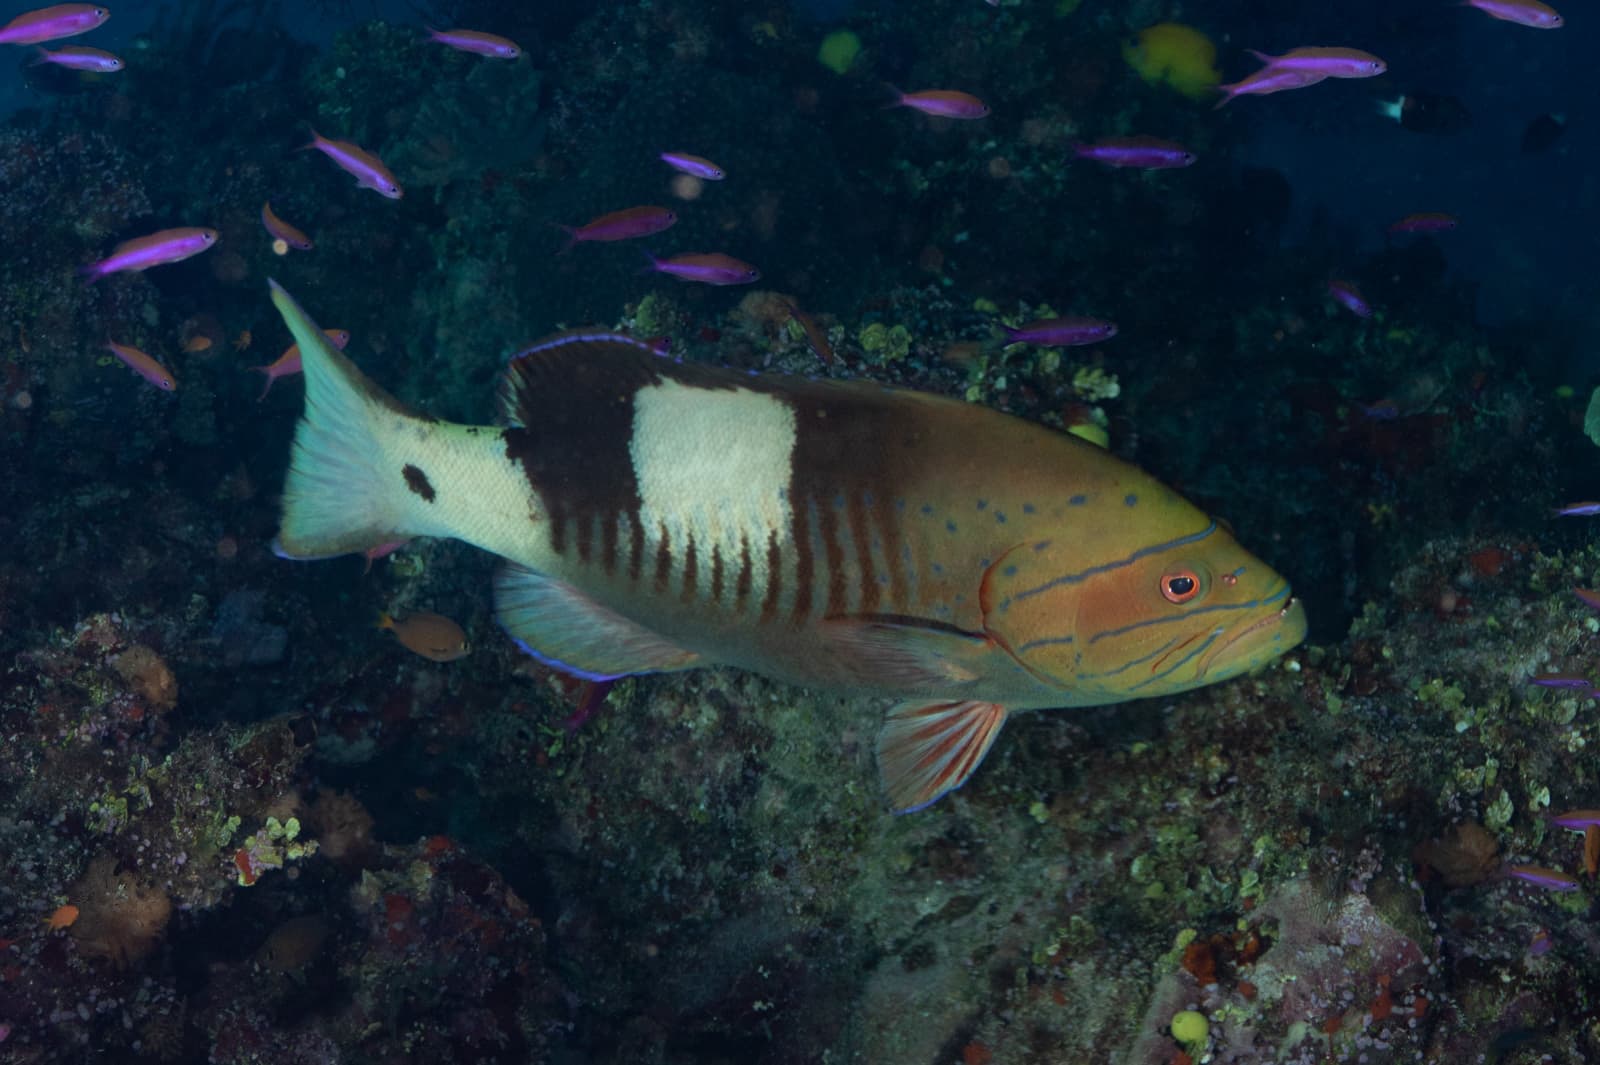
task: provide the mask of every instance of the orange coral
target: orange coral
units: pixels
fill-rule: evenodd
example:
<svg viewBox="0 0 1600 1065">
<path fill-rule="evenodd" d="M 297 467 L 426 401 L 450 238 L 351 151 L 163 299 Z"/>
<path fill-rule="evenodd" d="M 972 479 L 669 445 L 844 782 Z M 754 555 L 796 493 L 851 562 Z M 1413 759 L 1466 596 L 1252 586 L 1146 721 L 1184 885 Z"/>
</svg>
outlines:
<svg viewBox="0 0 1600 1065">
<path fill-rule="evenodd" d="M 70 929 L 70 935 L 77 941 L 80 952 L 88 956 L 106 959 L 119 968 L 126 968 L 141 959 L 157 945 L 171 917 L 172 902 L 163 891 L 140 881 L 129 872 L 118 870 L 116 859 L 108 854 L 96 858 L 68 894 L 80 901 L 80 915 Z"/>
<path fill-rule="evenodd" d="M 320 852 L 338 865 L 349 867 L 361 867 L 374 850 L 372 835 L 375 820 L 355 797 L 347 793 L 323 791 L 309 811 L 309 820 L 317 839 Z"/>
<path fill-rule="evenodd" d="M 1419 844 L 1413 851 L 1414 861 L 1438 873 L 1448 887 L 1459 887 L 1479 883 L 1493 874 L 1499 866 L 1497 841 L 1494 836 L 1475 822 L 1465 822 L 1454 826 L 1438 839 Z"/>
<path fill-rule="evenodd" d="M 116 657 L 112 664 L 115 669 L 147 705 L 150 710 L 162 712 L 172 709 L 176 705 L 178 693 L 177 681 L 171 670 L 156 652 L 146 645 L 135 645 Z"/>
<path fill-rule="evenodd" d="M 1208 986 L 1217 982 L 1216 969 L 1217 959 L 1210 943 L 1203 940 L 1195 940 L 1185 947 L 1182 959 L 1183 968 L 1193 975 L 1201 987 Z"/>
</svg>

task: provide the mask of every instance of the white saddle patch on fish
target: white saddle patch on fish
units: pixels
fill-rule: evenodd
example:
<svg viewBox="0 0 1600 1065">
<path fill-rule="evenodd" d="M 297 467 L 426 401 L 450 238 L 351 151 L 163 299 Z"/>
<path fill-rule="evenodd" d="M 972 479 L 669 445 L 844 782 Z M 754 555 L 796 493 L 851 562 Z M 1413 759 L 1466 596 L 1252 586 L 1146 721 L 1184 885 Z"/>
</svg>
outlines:
<svg viewBox="0 0 1600 1065">
<path fill-rule="evenodd" d="M 778 397 L 740 389 L 702 389 L 665 379 L 636 392 L 630 452 L 641 503 L 640 518 L 652 551 L 664 530 L 673 558 L 674 584 L 682 579 L 687 544 L 692 543 L 700 558 L 739 559 L 743 545 L 748 545 L 754 588 L 765 589 L 768 583 L 766 543 L 775 534 L 780 547 L 788 541 L 793 517 L 788 491 L 797 436 L 795 409 Z M 721 595 L 732 598 L 732 582 L 726 582 Z"/>
</svg>

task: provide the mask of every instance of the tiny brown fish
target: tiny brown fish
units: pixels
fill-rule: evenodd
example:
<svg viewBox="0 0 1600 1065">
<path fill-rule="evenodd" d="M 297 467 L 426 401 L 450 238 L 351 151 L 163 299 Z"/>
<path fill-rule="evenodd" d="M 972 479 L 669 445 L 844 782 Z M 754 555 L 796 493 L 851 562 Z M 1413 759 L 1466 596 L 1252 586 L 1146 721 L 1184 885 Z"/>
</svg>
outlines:
<svg viewBox="0 0 1600 1065">
<path fill-rule="evenodd" d="M 832 365 L 835 361 L 834 350 L 828 339 L 826 331 L 792 299 L 785 298 L 784 302 L 788 309 L 792 320 L 800 327 L 810 348 L 825 365 Z"/>
<path fill-rule="evenodd" d="M 380 615 L 378 627 L 392 632 L 403 647 L 419 655 L 437 662 L 450 662 L 470 654 L 470 645 L 465 633 L 457 623 L 439 614 L 421 612 L 408 615 L 398 621 L 386 613 Z"/>
</svg>

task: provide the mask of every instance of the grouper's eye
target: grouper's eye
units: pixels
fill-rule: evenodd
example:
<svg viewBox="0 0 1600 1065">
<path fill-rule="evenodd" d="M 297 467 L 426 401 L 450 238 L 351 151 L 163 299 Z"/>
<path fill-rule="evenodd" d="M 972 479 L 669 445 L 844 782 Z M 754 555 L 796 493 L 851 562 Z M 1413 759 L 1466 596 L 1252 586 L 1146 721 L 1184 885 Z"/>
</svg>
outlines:
<svg viewBox="0 0 1600 1065">
<path fill-rule="evenodd" d="M 1163 596 L 1169 601 L 1175 604 L 1180 604 L 1190 601 L 1200 592 L 1200 580 L 1192 570 L 1183 569 L 1167 573 L 1161 577 L 1160 585 Z"/>
</svg>

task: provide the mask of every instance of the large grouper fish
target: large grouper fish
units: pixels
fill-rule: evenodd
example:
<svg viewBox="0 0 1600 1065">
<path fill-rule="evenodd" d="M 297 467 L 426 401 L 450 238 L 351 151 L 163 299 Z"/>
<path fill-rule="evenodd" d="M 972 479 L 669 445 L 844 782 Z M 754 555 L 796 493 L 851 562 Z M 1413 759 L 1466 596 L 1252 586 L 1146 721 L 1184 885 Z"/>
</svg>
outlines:
<svg viewBox="0 0 1600 1065">
<path fill-rule="evenodd" d="M 497 619 L 523 648 L 552 667 L 591 680 L 727 664 L 799 684 L 896 699 L 878 737 L 878 763 L 889 802 L 899 812 L 923 808 L 970 778 L 1012 711 L 1097 705 L 1180 692 L 1252 670 L 1301 642 L 1307 623 L 1284 577 L 1243 549 L 1228 530 L 1144 472 L 1086 441 L 976 405 L 869 382 L 834 382 L 713 368 L 662 356 L 637 339 L 611 333 L 563 334 L 518 353 L 499 388 L 504 426 L 453 425 L 410 410 L 366 378 L 275 282 L 271 296 L 301 349 L 307 397 L 286 480 L 277 552 L 288 559 L 324 558 L 419 536 L 455 537 L 506 559 L 495 581 Z"/>
</svg>

